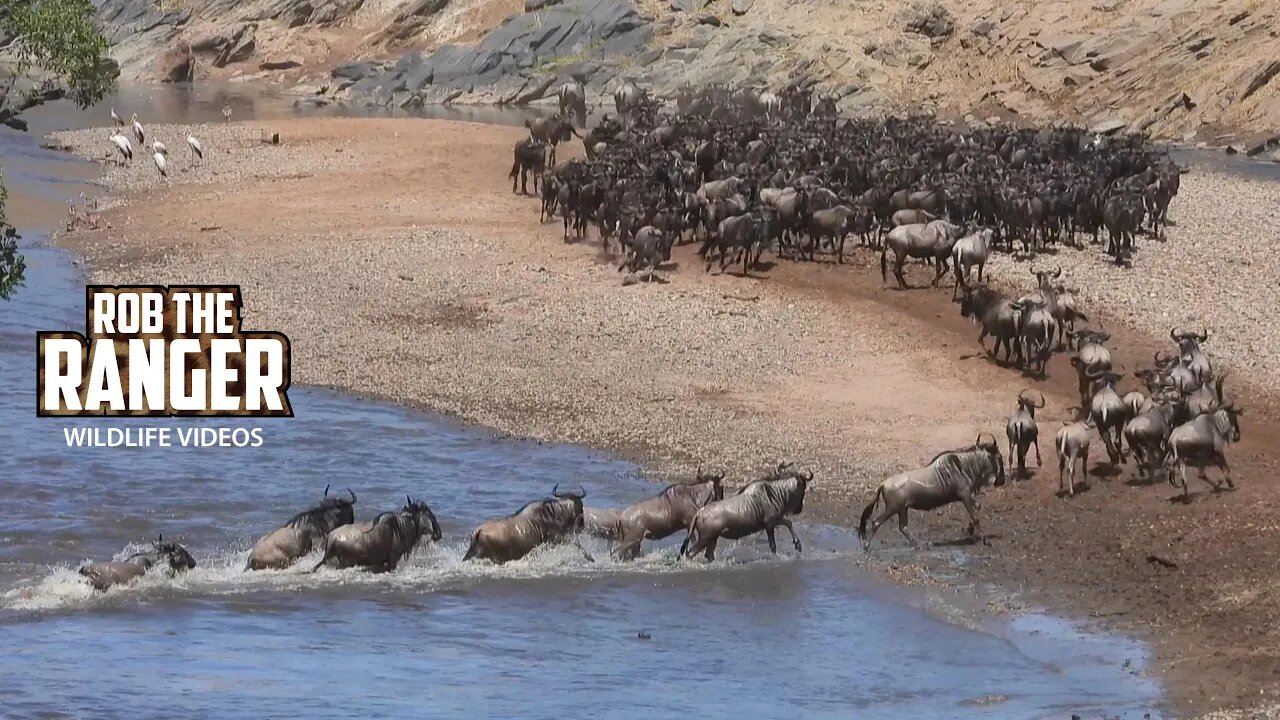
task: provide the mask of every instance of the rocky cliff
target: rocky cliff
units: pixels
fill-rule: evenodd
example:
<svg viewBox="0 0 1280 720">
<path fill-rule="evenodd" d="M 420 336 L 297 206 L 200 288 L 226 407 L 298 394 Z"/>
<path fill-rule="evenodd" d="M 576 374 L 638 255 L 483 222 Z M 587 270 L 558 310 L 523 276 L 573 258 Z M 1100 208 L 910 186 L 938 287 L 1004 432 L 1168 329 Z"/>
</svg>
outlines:
<svg viewBox="0 0 1280 720">
<path fill-rule="evenodd" d="M 777 86 L 796 76 L 812 77 L 850 113 L 876 113 L 926 107 L 941 113 L 1039 122 L 1060 117 L 1104 130 L 1142 129 L 1167 138 L 1239 144 L 1257 150 L 1280 130 L 1280 3 L 1269 0 L 853 0 L 253 0 L 150 0 L 102 0 L 101 9 L 127 77 L 147 79 L 261 78 L 298 86 L 315 101 L 407 106 L 429 103 L 529 103 L 553 96 L 557 85 L 573 74 L 585 76 L 597 94 L 608 93 L 621 76 L 633 77 L 663 94 L 686 84 L 727 83 Z"/>
</svg>

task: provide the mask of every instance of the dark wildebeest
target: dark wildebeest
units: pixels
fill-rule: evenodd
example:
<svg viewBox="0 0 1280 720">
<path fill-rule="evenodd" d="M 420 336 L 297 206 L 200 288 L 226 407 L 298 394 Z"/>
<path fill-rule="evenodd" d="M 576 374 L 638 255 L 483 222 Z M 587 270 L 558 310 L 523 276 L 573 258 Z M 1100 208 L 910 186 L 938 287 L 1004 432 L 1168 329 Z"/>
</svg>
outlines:
<svg viewBox="0 0 1280 720">
<path fill-rule="evenodd" d="M 674 237 L 664 236 L 663 232 L 652 226 L 646 225 L 638 231 L 632 241 L 626 248 L 626 256 L 618 267 L 618 271 L 625 269 L 635 273 L 647 267 L 651 272 L 650 277 L 660 264 L 669 260 Z"/>
<path fill-rule="evenodd" d="M 531 140 L 550 146 L 550 156 L 547 163 L 553 167 L 556 163 L 556 149 L 559 143 L 568 142 L 571 138 L 580 136 L 570 121 L 564 118 L 558 113 L 554 113 L 550 116 L 525 121 L 525 126 L 529 131 Z"/>
<path fill-rule="evenodd" d="M 505 518 L 484 522 L 474 533 L 463 560 L 485 559 L 498 563 L 518 560 L 542 544 L 557 543 L 567 539 L 582 549 L 575 536 L 584 527 L 583 508 L 584 491 L 573 493 L 559 491 L 557 486 L 553 489 L 552 498 L 531 502 L 512 515 Z M 591 561 L 590 555 L 583 550 L 584 555 Z"/>
<path fill-rule="evenodd" d="M 323 543 L 328 534 L 337 528 L 354 522 L 353 506 L 356 502 L 356 495 L 348 488 L 351 498 L 328 497 L 327 485 L 321 503 L 296 515 L 282 526 L 259 539 L 250 553 L 246 569 L 251 570 L 274 569 L 285 569 Z"/>
<path fill-rule="evenodd" d="M 625 127 L 630 127 L 634 119 L 633 112 L 641 107 L 647 99 L 647 92 L 643 89 L 633 80 L 627 80 L 618 86 L 614 93 L 615 111 L 620 116 Z"/>
<path fill-rule="evenodd" d="M 989 442 L 983 442 L 981 433 L 973 446 L 941 453 L 933 458 L 925 467 L 900 473 L 889 478 L 880 485 L 871 501 L 862 512 L 858 532 L 867 548 L 878 527 L 891 517 L 897 514 L 900 531 L 914 547 L 919 545 L 907 529 L 909 509 L 932 510 L 954 502 L 962 502 L 970 518 L 969 537 L 980 537 L 977 496 L 989 481 L 1002 485 L 1006 479 L 1002 454 L 993 435 Z M 884 510 L 867 526 L 877 505 L 883 499 Z"/>
<path fill-rule="evenodd" d="M 1006 351 L 1005 362 L 1021 363 L 1021 345 L 1018 341 L 1021 328 L 1021 313 L 1015 310 L 1008 298 L 997 291 L 982 285 L 975 285 L 964 290 L 961 301 L 961 315 L 981 323 L 982 329 L 979 339 L 980 346 L 993 358 L 998 359 L 998 350 L 1003 345 Z M 989 336 L 995 337 L 995 342 L 991 350 L 987 351 L 984 340 Z"/>
<path fill-rule="evenodd" d="M 164 541 L 159 535 L 150 552 L 134 553 L 123 561 L 116 561 L 89 563 L 79 568 L 78 573 L 87 578 L 96 590 L 104 591 L 115 585 L 129 584 L 145 574 L 152 568 L 158 565 L 162 566 L 169 577 L 196 567 L 196 561 L 184 547 L 177 543 Z"/>
<path fill-rule="evenodd" d="M 619 535 L 619 528 L 618 523 L 622 510 L 618 508 L 605 508 L 583 507 L 583 530 L 593 536 L 608 539 L 616 539 Z"/>
<path fill-rule="evenodd" d="M 1184 500 L 1189 497 L 1186 478 L 1186 467 L 1190 465 L 1199 469 L 1199 477 L 1211 486 L 1216 493 L 1222 486 L 1210 480 L 1205 471 L 1206 465 L 1213 464 L 1221 470 L 1228 488 L 1235 487 L 1230 475 L 1230 469 L 1225 456 L 1225 447 L 1227 443 L 1240 442 L 1240 431 L 1238 418 L 1244 411 L 1229 404 L 1210 414 L 1203 414 L 1173 429 L 1169 437 L 1170 457 L 1180 477 Z M 1175 478 L 1171 472 L 1170 477 L 1171 484 Z"/>
<path fill-rule="evenodd" d="M 1038 440 L 1038 427 L 1035 417 L 1035 410 L 1045 408 L 1045 400 L 1042 393 L 1038 404 L 1032 399 L 1025 396 L 1026 390 L 1022 390 L 1017 397 L 1018 408 L 1008 420 L 1006 426 L 1006 433 L 1009 444 L 1009 465 L 1021 473 L 1026 472 L 1026 456 L 1029 449 L 1034 446 L 1038 468 L 1042 464 Z"/>
<path fill-rule="evenodd" d="M 803 511 L 803 503 L 808 484 L 814 478 L 811 471 L 806 475 L 790 468 L 790 464 L 783 463 L 768 477 L 751 483 L 731 497 L 711 502 L 697 511 L 689 524 L 688 533 L 680 549 L 680 557 L 692 557 L 705 550 L 705 559 L 712 561 L 719 538 L 739 539 L 762 531 L 766 533 L 771 552 L 776 554 L 775 528 L 779 526 L 786 527 L 793 538 L 793 544 L 797 552 L 802 551 L 802 545 L 788 517 L 798 515 Z"/>
<path fill-rule="evenodd" d="M 558 92 L 559 112 L 561 116 L 568 118 L 571 122 L 576 118 L 580 125 L 585 126 L 587 121 L 587 111 L 584 84 L 575 78 L 566 82 L 560 87 Z"/>
<path fill-rule="evenodd" d="M 517 183 L 522 194 L 528 194 L 527 182 L 529 174 L 533 174 L 535 194 L 538 192 L 539 181 L 546 169 L 545 144 L 531 138 L 525 138 L 516 143 L 513 153 L 513 163 L 509 176 L 513 183 L 513 193 L 517 192 Z"/>
<path fill-rule="evenodd" d="M 312 568 L 313 572 L 326 565 L 340 569 L 358 566 L 373 572 L 388 572 L 394 570 L 402 559 L 411 553 L 423 537 L 429 536 L 434 541 L 440 540 L 442 534 L 435 516 L 426 503 L 413 501 L 411 497 L 406 497 L 406 503 L 399 512 L 383 512 L 371 521 L 342 526 L 330 533 L 326 539 L 324 557 Z"/>
<path fill-rule="evenodd" d="M 617 559 L 631 560 L 639 555 L 642 541 L 646 539 L 660 540 L 689 527 L 694 517 L 699 510 L 710 503 L 724 498 L 722 482 L 724 475 L 703 475 L 700 469 L 694 482 L 672 484 L 658 494 L 635 503 L 622 510 L 616 520 L 620 543 L 612 552 Z"/>
</svg>

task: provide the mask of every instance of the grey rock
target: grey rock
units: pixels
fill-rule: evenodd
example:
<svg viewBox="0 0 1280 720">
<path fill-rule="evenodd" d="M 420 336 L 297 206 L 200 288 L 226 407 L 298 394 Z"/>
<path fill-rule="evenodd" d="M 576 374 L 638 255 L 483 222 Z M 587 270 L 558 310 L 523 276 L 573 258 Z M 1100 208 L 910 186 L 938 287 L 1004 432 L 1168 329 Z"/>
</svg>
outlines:
<svg viewBox="0 0 1280 720">
<path fill-rule="evenodd" d="M 707 13 L 698 16 L 697 21 L 700 25 L 708 25 L 714 27 L 721 27 L 724 23 L 719 17 L 713 14 Z"/>
<path fill-rule="evenodd" d="M 1263 62 L 1244 75 L 1246 80 L 1243 85 L 1240 100 L 1246 99 L 1268 84 L 1276 75 L 1280 74 L 1280 60 L 1268 60 Z"/>
<path fill-rule="evenodd" d="M 731 7 L 732 12 L 736 15 L 744 15 L 752 9 L 755 0 L 732 0 Z"/>
<path fill-rule="evenodd" d="M 291 69 L 302 66 L 300 62 L 292 59 L 283 59 L 285 60 L 269 61 L 262 62 L 259 66 L 261 70 L 275 71 Z"/>
<path fill-rule="evenodd" d="M 996 25 L 994 22 L 988 19 L 983 19 L 974 23 L 971 27 L 972 34 L 979 36 L 986 37 L 995 29 Z"/>
<path fill-rule="evenodd" d="M 699 0 L 670 0 L 669 6 L 673 11 L 689 13 L 695 12 L 698 8 L 700 4 Z"/>
<path fill-rule="evenodd" d="M 223 67 L 246 60 L 256 52 L 256 45 L 255 38 L 256 24 L 250 22 L 240 27 L 218 54 L 213 63 L 216 67 Z"/>
<path fill-rule="evenodd" d="M 291 9 L 285 19 L 285 22 L 288 28 L 295 28 L 306 24 L 310 21 L 315 9 L 310 2 L 302 2 Z"/>
<path fill-rule="evenodd" d="M 923 35 L 932 38 L 943 38 L 948 37 L 954 32 L 954 19 L 949 11 L 936 0 L 914 0 L 903 7 L 899 14 L 899 18 L 907 31 Z"/>
<path fill-rule="evenodd" d="M 552 5 L 558 4 L 561 0 L 524 0 L 524 12 L 531 12 L 545 8 Z"/>
<path fill-rule="evenodd" d="M 1128 122 L 1119 118 L 1111 118 L 1102 121 L 1094 125 L 1089 132 L 1093 134 L 1102 135 L 1110 135 L 1120 131 L 1128 126 Z"/>
</svg>

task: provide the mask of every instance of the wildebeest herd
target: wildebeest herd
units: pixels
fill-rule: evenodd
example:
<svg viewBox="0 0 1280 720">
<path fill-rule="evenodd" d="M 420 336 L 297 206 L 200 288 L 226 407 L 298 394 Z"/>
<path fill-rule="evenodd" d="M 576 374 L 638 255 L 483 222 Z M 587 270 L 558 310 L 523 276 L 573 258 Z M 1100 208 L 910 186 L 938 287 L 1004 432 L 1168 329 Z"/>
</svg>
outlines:
<svg viewBox="0 0 1280 720">
<path fill-rule="evenodd" d="M 779 94 L 716 88 L 682 92 L 672 113 L 632 82 L 621 84 L 614 95 L 616 112 L 580 134 L 576 126 L 585 114 L 580 84 L 571 81 L 560 90 L 561 111 L 526 123 L 530 134 L 516 144 L 510 177 L 514 190 L 528 191 L 529 176 L 542 202 L 541 219 L 562 218 L 565 238 L 583 238 L 593 225 L 604 248 L 616 243 L 626 269 L 653 268 L 669 259 L 672 244 L 701 239 L 700 255 L 723 268 L 740 260 L 748 273 L 766 249 L 782 257 L 812 260 L 819 251 L 844 261 L 846 239 L 852 235 L 881 252 L 882 276 L 887 277 L 890 260 L 899 288 L 907 285 L 901 269 L 906 258 L 924 259 L 936 265 L 935 286 L 957 255 L 966 267 L 955 271 L 957 285 L 967 284 L 967 268 L 981 265 L 992 250 L 1033 254 L 1052 244 L 1100 243 L 1105 230 L 1107 252 L 1118 263 L 1129 261 L 1140 233 L 1163 239 L 1169 204 L 1178 192 L 1182 169 L 1143 135 L 1093 136 L 1078 128 L 959 127 L 924 117 L 872 121 L 839 118 L 831 96 L 811 97 L 799 86 Z M 555 164 L 556 147 L 581 136 L 587 159 Z"/>
<path fill-rule="evenodd" d="M 764 477 L 725 497 L 722 475 L 704 475 L 700 470 L 692 482 L 675 484 L 626 508 L 608 509 L 584 507 L 585 491 L 562 491 L 557 485 L 549 498 L 530 502 L 508 517 L 485 521 L 473 532 L 462 560 L 504 563 L 519 560 L 542 545 L 569 543 L 581 550 L 588 561 L 595 561 L 578 541 L 581 531 L 617 542 L 612 554 L 621 561 L 637 558 L 644 540 L 660 540 L 682 530 L 687 532 L 679 557 L 702 555 L 711 561 L 720 538 L 740 539 L 763 531 L 776 555 L 775 529 L 780 526 L 789 530 L 797 553 L 802 546 L 789 518 L 802 512 L 805 493 L 814 476 L 782 463 Z M 282 526 L 260 538 L 249 553 L 246 571 L 287 569 L 318 548 L 323 554 L 311 572 L 327 567 L 338 569 L 360 568 L 373 572 L 391 572 L 422 542 L 439 542 L 444 535 L 429 505 L 409 498 L 399 511 L 384 512 L 367 521 L 356 522 L 354 508 L 358 497 L 330 496 L 328 486 L 318 504 L 291 517 Z M 170 576 L 196 567 L 196 561 L 183 546 L 159 538 L 149 552 L 136 553 L 121 561 L 87 563 L 78 570 L 98 590 L 129 584 L 156 567 Z"/>
</svg>

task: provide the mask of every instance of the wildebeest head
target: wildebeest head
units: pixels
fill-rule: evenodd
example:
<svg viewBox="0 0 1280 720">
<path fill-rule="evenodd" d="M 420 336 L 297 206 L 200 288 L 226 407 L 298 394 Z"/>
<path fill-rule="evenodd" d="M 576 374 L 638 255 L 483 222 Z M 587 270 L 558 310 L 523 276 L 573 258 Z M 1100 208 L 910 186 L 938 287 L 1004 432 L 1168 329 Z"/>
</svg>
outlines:
<svg viewBox="0 0 1280 720">
<path fill-rule="evenodd" d="M 574 526 L 575 530 L 580 530 L 584 527 L 583 512 L 583 501 L 586 495 L 585 490 L 579 488 L 577 492 L 565 491 L 559 491 L 558 484 L 553 487 L 552 495 L 556 498 L 562 501 L 568 501 L 572 505 L 574 516 Z"/>
<path fill-rule="evenodd" d="M 1241 437 L 1239 421 L 1239 416 L 1244 413 L 1244 409 L 1236 407 L 1233 402 L 1228 402 L 1218 409 L 1220 412 L 1225 414 L 1230 428 L 1228 439 L 1234 443 L 1239 442 Z"/>
<path fill-rule="evenodd" d="M 808 483 L 812 481 L 814 477 L 813 472 L 803 473 L 794 468 L 794 463 L 780 462 L 771 474 L 764 479 L 770 481 L 794 479 L 798 490 L 796 504 L 789 514 L 798 515 L 802 512 Z"/>
<path fill-rule="evenodd" d="M 724 491 L 722 481 L 725 476 L 725 473 L 714 474 L 710 473 L 704 474 L 699 466 L 696 475 L 695 484 L 700 484 L 708 482 L 712 483 L 713 500 L 723 500 L 724 496 Z"/>
<path fill-rule="evenodd" d="M 402 514 L 406 514 L 411 516 L 419 528 L 419 536 L 430 534 L 432 541 L 440 541 L 442 533 L 436 517 L 426 502 L 416 501 L 406 495 L 406 503 L 401 510 Z"/>
<path fill-rule="evenodd" d="M 1189 332 L 1184 332 L 1180 328 L 1171 328 L 1170 335 L 1171 339 L 1176 343 L 1183 352 L 1187 352 L 1199 348 L 1199 344 L 1208 340 L 1208 331 L 1204 328 L 1201 333 Z"/>
<path fill-rule="evenodd" d="M 168 563 L 169 568 L 180 572 L 195 568 L 197 564 L 192 555 L 180 543 L 164 541 L 161 534 L 153 544 L 153 548 L 160 557 Z"/>
<path fill-rule="evenodd" d="M 1024 389 L 1019 394 L 1017 400 L 1019 408 L 1026 409 L 1034 418 L 1035 410 L 1045 408 L 1045 399 L 1042 393 L 1037 393 L 1041 396 L 1038 404 L 1032 399 L 1025 395 L 1028 390 Z"/>
<path fill-rule="evenodd" d="M 979 433 L 975 443 L 976 448 L 986 451 L 989 460 L 994 470 L 994 485 L 999 486 L 1003 485 L 1006 481 L 1004 461 L 995 436 L 989 433 Z M 984 442 L 983 435 L 987 435 L 990 439 L 989 442 Z"/>
</svg>

